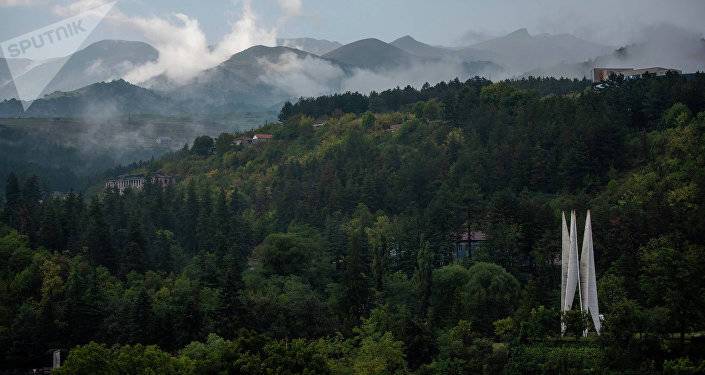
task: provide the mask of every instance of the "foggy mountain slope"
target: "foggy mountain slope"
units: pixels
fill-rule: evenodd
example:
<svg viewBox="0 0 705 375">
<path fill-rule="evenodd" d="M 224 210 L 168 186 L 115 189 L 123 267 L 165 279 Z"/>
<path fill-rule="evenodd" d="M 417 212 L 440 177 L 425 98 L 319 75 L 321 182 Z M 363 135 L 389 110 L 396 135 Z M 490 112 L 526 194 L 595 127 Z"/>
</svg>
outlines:
<svg viewBox="0 0 705 375">
<path fill-rule="evenodd" d="M 456 63 L 459 67 L 458 74 L 462 74 L 459 78 L 465 79 L 471 76 L 478 75 L 492 78 L 506 71 L 503 67 L 490 60 L 474 59 L 472 54 L 462 53 L 458 51 L 441 47 L 432 46 L 418 41 L 408 35 L 389 43 L 413 55 L 427 59 L 427 61 L 441 60 L 452 63 Z M 484 56 L 478 52 L 477 57 Z M 486 53 L 483 55 L 488 58 L 489 54 Z"/>
<path fill-rule="evenodd" d="M 658 67 L 678 69 L 685 73 L 691 73 L 699 71 L 705 71 L 705 40 L 696 33 L 690 32 L 673 26 L 660 26 L 645 29 L 639 41 L 617 49 L 606 54 L 577 63 L 565 63 L 529 71 L 524 76 L 532 75 L 537 76 L 564 76 L 570 78 L 592 77 L 592 69 L 596 67 L 629 68 L 639 68 Z"/>
<path fill-rule="evenodd" d="M 170 99 L 148 89 L 133 85 L 123 80 L 116 80 L 111 82 L 96 83 L 71 92 L 55 92 L 33 102 L 26 112 L 22 112 L 21 103 L 17 99 L 7 100 L 0 103 L 0 117 L 112 117 L 129 114 L 165 114 L 178 113 L 179 110 Z"/>
<path fill-rule="evenodd" d="M 530 70 L 548 67 L 563 63 L 579 63 L 608 53 L 612 48 L 581 39 L 569 34 L 560 34 L 556 35 L 546 34 L 530 35 L 526 29 L 519 29 L 507 35 L 473 45 L 460 51 L 466 54 L 481 53 L 487 53 L 487 59 L 508 67 L 518 72 L 525 72 Z"/>
<path fill-rule="evenodd" d="M 157 59 L 159 54 L 157 50 L 147 43 L 141 42 L 117 40 L 102 40 L 74 53 L 67 59 L 53 59 L 35 67 L 18 79 L 19 83 L 34 86 L 41 84 L 36 80 L 48 78 L 52 80 L 48 84 L 42 93 L 47 94 L 57 91 L 72 91 L 94 83 L 108 81 L 121 78 L 135 67 Z M 8 98 L 17 96 L 13 91 L 0 89 L 0 98 Z M 60 64 L 66 62 L 52 79 L 50 75 L 55 71 L 56 64 Z"/>
<path fill-rule="evenodd" d="M 399 48 L 378 39 L 370 38 L 357 41 L 343 46 L 322 56 L 322 57 L 355 67 L 375 71 L 398 68 L 411 65 L 421 59 Z"/>
<path fill-rule="evenodd" d="M 321 39 L 307 38 L 279 38 L 277 41 L 277 46 L 280 46 L 292 48 L 311 53 L 320 56 L 332 51 L 342 46 L 342 44 L 338 42 Z"/>
<path fill-rule="evenodd" d="M 278 106 L 296 94 L 287 89 L 298 89 L 294 87 L 288 87 L 287 81 L 295 80 L 288 85 L 296 85 L 298 79 L 300 84 L 316 81 L 321 85 L 321 90 L 328 91 L 339 85 L 339 81 L 349 69 L 343 65 L 307 52 L 283 46 L 276 47 L 254 46 L 233 56 L 214 68 L 204 71 L 187 84 L 165 92 L 192 112 L 214 111 L 227 112 L 245 108 L 267 109 Z M 329 72 L 328 75 L 321 74 L 321 70 Z"/>
<path fill-rule="evenodd" d="M 73 54 L 46 89 L 45 93 L 51 93 L 55 91 L 64 91 L 77 89 L 93 83 L 108 81 L 121 78 L 137 66 L 154 61 L 158 58 L 159 54 L 155 48 L 145 42 L 116 40 L 101 40 Z"/>
<path fill-rule="evenodd" d="M 640 40 L 635 43 L 620 48 L 608 55 L 602 56 L 595 59 L 594 66 L 611 67 L 643 67 L 660 66 L 666 68 L 673 68 L 688 72 L 705 71 L 705 40 L 699 34 L 676 27 L 664 25 L 645 29 Z"/>
<path fill-rule="evenodd" d="M 411 54 L 419 57 L 428 58 L 460 58 L 459 54 L 452 50 L 432 46 L 419 41 L 408 35 L 397 39 L 390 43 L 390 44 Z"/>
</svg>

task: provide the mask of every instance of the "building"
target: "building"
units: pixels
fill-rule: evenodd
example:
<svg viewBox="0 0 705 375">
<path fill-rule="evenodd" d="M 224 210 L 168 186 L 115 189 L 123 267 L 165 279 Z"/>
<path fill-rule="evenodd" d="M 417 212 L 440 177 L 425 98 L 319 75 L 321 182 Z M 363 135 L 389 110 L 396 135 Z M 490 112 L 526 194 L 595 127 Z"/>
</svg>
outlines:
<svg viewBox="0 0 705 375">
<path fill-rule="evenodd" d="M 472 258 L 473 255 L 479 247 L 487 238 L 484 232 L 478 231 L 468 231 L 466 230 L 456 235 L 455 246 L 452 256 L 456 260 L 461 260 L 467 258 Z"/>
<path fill-rule="evenodd" d="M 387 132 L 395 132 L 399 131 L 402 127 L 402 124 L 392 124 L 386 129 L 384 130 Z"/>
<path fill-rule="evenodd" d="M 257 144 L 255 143 L 260 143 L 268 141 L 272 139 L 274 135 L 270 134 L 255 134 L 252 139 L 252 143 Z"/>
<path fill-rule="evenodd" d="M 148 177 L 153 184 L 163 187 L 164 188 L 175 183 L 176 182 L 175 177 L 158 173 L 150 176 L 140 175 L 122 175 L 115 178 L 109 179 L 105 182 L 105 189 L 117 189 L 121 194 L 127 189 L 142 190 Z"/>
<path fill-rule="evenodd" d="M 627 78 L 634 78 L 639 77 L 646 73 L 653 74 L 659 76 L 663 76 L 670 72 L 675 72 L 680 74 L 681 70 L 658 67 L 652 67 L 650 68 L 595 68 L 593 70 L 593 82 L 599 82 L 607 80 L 613 74 L 617 76 L 621 75 Z"/>
<path fill-rule="evenodd" d="M 252 143 L 252 139 L 247 137 L 242 137 L 234 140 L 233 143 L 234 145 L 238 146 L 251 144 Z"/>
</svg>

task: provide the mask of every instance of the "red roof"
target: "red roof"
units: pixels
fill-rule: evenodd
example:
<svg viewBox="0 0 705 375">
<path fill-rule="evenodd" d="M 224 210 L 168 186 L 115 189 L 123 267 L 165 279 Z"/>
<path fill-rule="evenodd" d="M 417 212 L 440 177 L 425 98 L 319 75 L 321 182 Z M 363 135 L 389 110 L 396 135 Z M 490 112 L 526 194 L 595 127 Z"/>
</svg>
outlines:
<svg viewBox="0 0 705 375">
<path fill-rule="evenodd" d="M 262 139 L 269 139 L 273 138 L 273 135 L 271 134 L 255 134 L 253 138 Z"/>
</svg>

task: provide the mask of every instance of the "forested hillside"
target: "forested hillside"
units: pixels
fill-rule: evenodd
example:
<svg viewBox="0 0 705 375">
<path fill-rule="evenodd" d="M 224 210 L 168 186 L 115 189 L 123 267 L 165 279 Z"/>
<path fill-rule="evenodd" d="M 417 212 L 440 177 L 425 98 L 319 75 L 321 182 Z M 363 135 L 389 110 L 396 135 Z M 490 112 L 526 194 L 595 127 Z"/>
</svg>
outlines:
<svg viewBox="0 0 705 375">
<path fill-rule="evenodd" d="M 164 190 L 148 183 L 142 191 L 107 191 L 96 196 L 47 197 L 37 178 L 8 177 L 0 234 L 0 369 L 39 367 L 50 359 L 48 349 L 72 349 L 59 374 L 125 373 L 149 368 L 158 373 L 336 374 L 609 373 L 695 373 L 704 369 L 705 301 L 705 74 L 627 79 L 616 78 L 596 88 L 586 81 L 534 79 L 493 83 L 481 78 L 363 95 L 351 93 L 287 103 L 280 114 L 281 124 L 268 125 L 252 133 L 273 133 L 272 141 L 236 146 L 237 134 L 197 138 L 191 146 L 140 166 L 134 173 L 160 172 L 179 176 L 179 183 Z M 580 337 L 587 322 L 580 313 L 567 314 L 568 333 L 560 338 L 560 211 L 578 209 L 580 222 L 591 208 L 600 306 L 605 319 L 602 336 Z M 482 231 L 487 238 L 468 259 L 453 258 L 457 235 L 465 231 Z"/>
</svg>

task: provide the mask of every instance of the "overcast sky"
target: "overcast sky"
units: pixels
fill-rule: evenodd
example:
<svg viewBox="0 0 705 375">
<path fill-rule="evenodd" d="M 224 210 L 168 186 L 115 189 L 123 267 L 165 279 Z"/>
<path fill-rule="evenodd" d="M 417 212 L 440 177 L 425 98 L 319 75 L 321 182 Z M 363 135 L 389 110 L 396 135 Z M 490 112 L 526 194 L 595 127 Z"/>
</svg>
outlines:
<svg viewBox="0 0 705 375">
<path fill-rule="evenodd" d="M 525 26 L 531 33 L 569 33 L 597 42 L 617 46 L 632 40 L 642 27 L 655 24 L 667 23 L 705 34 L 705 0 L 443 0 L 251 0 L 252 10 L 258 27 L 275 32 L 278 37 L 310 37 L 334 40 L 344 43 L 367 37 L 376 37 L 388 42 L 407 33 L 426 43 L 452 45 L 468 44 L 475 39 L 503 34 Z M 202 31 L 209 42 L 215 43 L 232 30 L 232 24 L 242 17 L 243 1 L 219 0 L 120 0 L 115 8 L 128 17 L 172 19 L 174 14 L 180 13 L 198 21 Z M 74 3 L 95 4 L 102 0 L 55 1 L 39 0 L 0 0 L 0 42 L 61 19 L 67 13 L 59 11 Z M 104 22 L 94 38 L 145 39 L 142 32 L 121 24 Z"/>
</svg>

